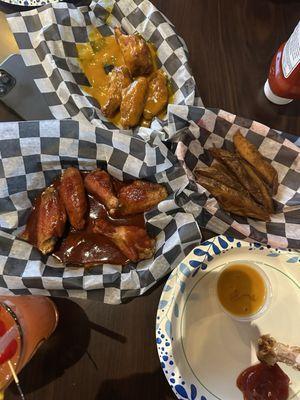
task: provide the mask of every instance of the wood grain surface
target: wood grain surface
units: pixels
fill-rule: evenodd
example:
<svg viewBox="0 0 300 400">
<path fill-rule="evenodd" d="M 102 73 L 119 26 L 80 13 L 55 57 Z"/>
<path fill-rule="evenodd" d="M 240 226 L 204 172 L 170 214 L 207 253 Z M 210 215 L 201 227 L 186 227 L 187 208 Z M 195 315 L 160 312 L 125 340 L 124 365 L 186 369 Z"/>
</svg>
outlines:
<svg viewBox="0 0 300 400">
<path fill-rule="evenodd" d="M 163 283 L 146 295 L 121 306 L 111 306 L 89 301 L 73 301 L 65 299 L 55 299 L 61 314 L 58 330 L 51 339 L 43 345 L 20 375 L 20 381 L 28 400 L 167 400 L 175 398 L 161 371 L 155 344 L 155 315 Z M 190 61 L 204 104 L 208 107 L 218 107 L 245 117 L 257 120 L 277 129 L 300 135 L 300 102 L 295 102 L 286 106 L 274 106 L 265 99 L 262 90 L 267 74 L 271 58 L 281 42 L 286 40 L 298 22 L 300 15 L 300 1 L 276 0 L 153 0 L 154 4 L 171 20 L 187 43 L 190 53 Z M 19 119 L 12 111 L 0 104 L 0 120 L 6 121 Z M 18 400 L 15 389 L 12 384 L 7 393 L 6 400 Z M 12 11 L 11 7 L 3 6 L 1 10 Z"/>
</svg>

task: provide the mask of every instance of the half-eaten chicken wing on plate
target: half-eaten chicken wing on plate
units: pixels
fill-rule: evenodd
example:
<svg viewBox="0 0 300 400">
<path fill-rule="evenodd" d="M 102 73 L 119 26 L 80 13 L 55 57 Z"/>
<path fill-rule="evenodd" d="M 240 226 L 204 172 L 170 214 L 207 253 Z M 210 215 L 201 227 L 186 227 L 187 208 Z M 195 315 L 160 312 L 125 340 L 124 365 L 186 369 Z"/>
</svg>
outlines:
<svg viewBox="0 0 300 400">
<path fill-rule="evenodd" d="M 124 128 L 128 128 L 135 127 L 139 122 L 141 116 L 143 112 L 146 99 L 148 84 L 146 77 L 141 77 L 136 80 L 129 86 L 123 90 L 121 106 L 120 105 L 121 118 L 120 123 Z"/>
<path fill-rule="evenodd" d="M 278 362 L 282 362 L 293 367 L 295 369 L 300 371 L 300 347 L 287 345 L 276 341 L 274 338 L 269 335 L 262 335 L 258 340 L 258 351 L 257 355 L 259 360 L 271 366 L 276 364 Z"/>
<path fill-rule="evenodd" d="M 149 86 L 147 98 L 144 110 L 143 115 L 146 120 L 150 120 L 163 111 L 166 107 L 168 103 L 168 98 L 169 96 L 167 84 L 167 78 L 163 71 L 157 70 L 151 77 L 149 81 Z"/>
<path fill-rule="evenodd" d="M 122 52 L 125 63 L 133 77 L 150 74 L 153 70 L 153 64 L 150 50 L 145 40 L 141 36 L 137 34 L 133 35 L 127 35 L 122 33 L 121 29 L 117 27 L 115 30 L 115 36 L 118 43 Z"/>
<path fill-rule="evenodd" d="M 115 67 L 109 74 L 109 85 L 107 93 L 107 100 L 101 108 L 103 115 L 109 118 L 113 117 L 119 108 L 121 103 L 122 97 L 122 90 L 129 86 L 132 81 L 128 68 L 124 66 L 119 67 Z"/>
<path fill-rule="evenodd" d="M 62 200 L 66 209 L 71 225 L 77 230 L 83 229 L 85 222 L 85 217 L 87 210 L 87 202 L 85 190 L 82 178 L 79 170 L 73 167 L 69 167 L 64 171 L 62 175 L 61 180 L 59 187 L 59 192 Z"/>
<path fill-rule="evenodd" d="M 111 239 L 113 243 L 117 246 L 128 259 L 132 261 L 137 261 L 151 258 L 153 256 L 155 249 L 155 240 L 149 237 L 146 230 L 142 228 L 135 226 L 116 226 L 112 224 L 108 221 L 103 219 L 99 219 L 94 222 L 94 232 L 99 233 Z"/>
<path fill-rule="evenodd" d="M 37 198 L 34 206 L 29 218 L 24 232 L 21 236 L 21 238 L 27 241 L 40 250 L 43 254 L 47 254 L 53 251 L 56 242 L 58 238 L 62 237 L 65 228 L 66 218 L 66 213 L 58 192 L 56 188 L 52 186 L 50 186 Z"/>
<path fill-rule="evenodd" d="M 84 182 L 85 187 L 87 191 L 91 194 L 105 206 L 110 213 L 114 213 L 119 206 L 119 200 L 115 195 L 112 180 L 108 173 L 103 170 L 98 169 L 91 172 L 85 177 Z"/>
<path fill-rule="evenodd" d="M 165 187 L 159 184 L 138 180 L 132 181 L 132 183 L 122 187 L 119 192 L 118 196 L 120 204 L 120 214 L 123 216 L 140 213 L 144 212 L 149 210 L 155 206 L 160 202 L 166 199 L 168 195 Z"/>
</svg>

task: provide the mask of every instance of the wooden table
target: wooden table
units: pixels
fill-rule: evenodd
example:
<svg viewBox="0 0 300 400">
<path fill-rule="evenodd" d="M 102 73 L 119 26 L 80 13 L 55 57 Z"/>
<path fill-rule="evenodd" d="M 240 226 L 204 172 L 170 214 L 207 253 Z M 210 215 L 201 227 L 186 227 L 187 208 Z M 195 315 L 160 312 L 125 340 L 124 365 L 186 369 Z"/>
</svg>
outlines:
<svg viewBox="0 0 300 400">
<path fill-rule="evenodd" d="M 40 350 L 20 375 L 21 384 L 28 400 L 143 400 L 152 399 L 166 400 L 175 398 L 161 371 L 155 344 L 155 315 L 162 287 L 162 283 L 147 295 L 120 306 L 111 306 L 89 301 L 55 300 L 61 313 L 61 319 L 57 332 Z M 300 103 L 295 102 L 287 106 L 274 106 L 264 98 L 262 90 L 272 56 L 279 46 L 289 35 L 298 22 L 300 15 L 300 1 L 263 0 L 153 0 L 154 4 L 174 23 L 178 31 L 184 38 L 190 51 L 191 65 L 205 105 L 211 107 L 218 107 L 267 124 L 274 128 L 296 134 L 300 134 Z M 19 119 L 14 113 L 0 103 L 0 120 L 4 121 Z M 18 399 L 13 384 L 5 396 L 7 400 Z"/>
</svg>

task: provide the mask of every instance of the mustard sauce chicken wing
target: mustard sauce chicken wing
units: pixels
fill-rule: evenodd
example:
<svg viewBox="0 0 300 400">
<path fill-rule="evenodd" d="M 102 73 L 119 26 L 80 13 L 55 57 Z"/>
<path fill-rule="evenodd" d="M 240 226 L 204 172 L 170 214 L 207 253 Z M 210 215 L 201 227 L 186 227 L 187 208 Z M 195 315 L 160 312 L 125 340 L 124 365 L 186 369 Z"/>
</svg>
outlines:
<svg viewBox="0 0 300 400">
<path fill-rule="evenodd" d="M 132 80 L 128 68 L 124 66 L 116 67 L 109 73 L 109 84 L 107 94 L 107 100 L 101 109 L 103 115 L 109 118 L 112 118 L 118 110 L 120 106 L 122 99 L 122 91 L 131 84 Z"/>
<path fill-rule="evenodd" d="M 77 230 L 83 229 L 85 222 L 85 217 L 87 210 L 87 201 L 83 181 L 79 170 L 73 167 L 69 167 L 63 172 L 59 188 L 59 192 L 68 215 L 71 225 Z"/>
<path fill-rule="evenodd" d="M 120 28 L 115 28 L 115 36 L 118 43 L 122 52 L 125 63 L 133 77 L 150 74 L 153 70 L 153 64 L 150 50 L 145 40 L 139 35 L 127 35 L 122 33 Z"/>
<path fill-rule="evenodd" d="M 168 96 L 169 98 L 167 83 L 167 78 L 163 71 L 157 70 L 151 77 L 149 81 L 149 86 L 148 93 L 144 110 L 143 115 L 146 120 L 150 120 L 153 118 L 165 109 L 168 103 Z"/>
<path fill-rule="evenodd" d="M 146 77 L 139 77 L 127 88 L 123 90 L 122 100 L 120 110 L 121 114 L 121 118 L 120 123 L 125 128 L 131 128 L 137 126 L 144 109 L 147 94 L 148 84 Z"/>
</svg>

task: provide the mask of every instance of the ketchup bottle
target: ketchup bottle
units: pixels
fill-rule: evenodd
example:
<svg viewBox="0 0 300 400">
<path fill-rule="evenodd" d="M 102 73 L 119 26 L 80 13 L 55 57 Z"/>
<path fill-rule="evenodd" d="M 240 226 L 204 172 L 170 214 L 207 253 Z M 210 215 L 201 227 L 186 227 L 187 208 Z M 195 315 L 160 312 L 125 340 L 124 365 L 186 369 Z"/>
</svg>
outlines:
<svg viewBox="0 0 300 400">
<path fill-rule="evenodd" d="M 280 46 L 277 52 L 274 56 L 270 67 L 268 79 L 265 84 L 264 88 L 264 92 L 267 98 L 273 103 L 281 105 L 290 103 L 294 99 L 300 99 L 300 21 L 294 31 L 288 40 Z"/>
</svg>

